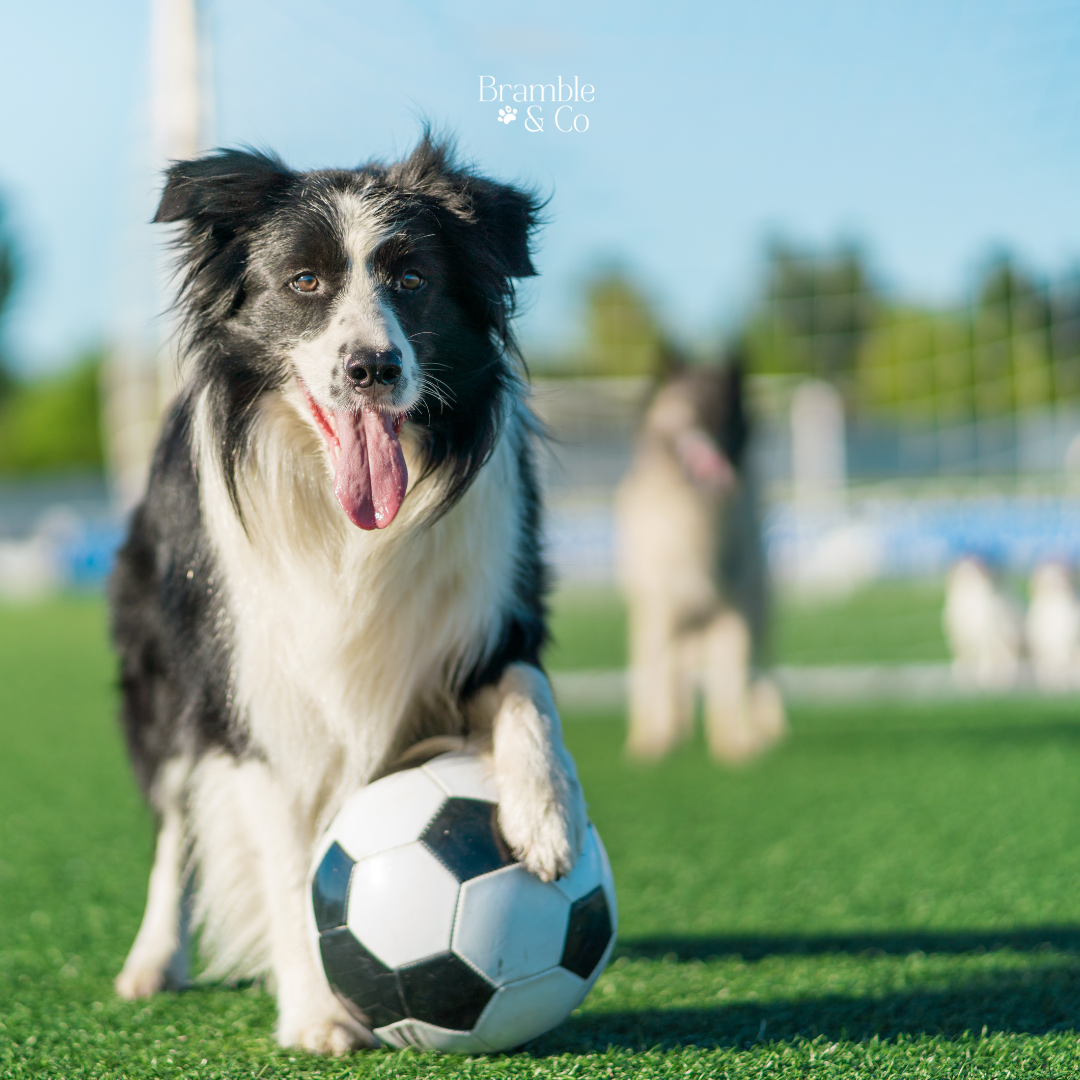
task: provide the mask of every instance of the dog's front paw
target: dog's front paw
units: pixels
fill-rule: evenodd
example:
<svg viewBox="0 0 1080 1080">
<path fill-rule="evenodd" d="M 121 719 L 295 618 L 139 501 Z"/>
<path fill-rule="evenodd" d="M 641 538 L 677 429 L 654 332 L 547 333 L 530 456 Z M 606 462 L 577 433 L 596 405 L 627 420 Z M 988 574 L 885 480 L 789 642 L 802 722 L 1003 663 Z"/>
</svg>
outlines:
<svg viewBox="0 0 1080 1080">
<path fill-rule="evenodd" d="M 278 1029 L 278 1041 L 284 1047 L 294 1047 L 316 1053 L 340 1056 L 358 1049 L 379 1046 L 379 1042 L 371 1030 L 349 1015 L 341 1006 L 335 1002 L 325 1012 L 307 1011 L 289 1016 L 282 1015 Z"/>
<path fill-rule="evenodd" d="M 515 856 L 541 880 L 548 881 L 570 873 L 583 847 L 588 825 L 585 803 L 572 759 L 562 743 L 558 716 L 547 679 L 539 669 L 526 664 L 513 664 L 506 670 L 496 692 L 499 698 L 493 725 L 493 754 L 495 779 L 499 797 L 499 825 Z"/>
<path fill-rule="evenodd" d="M 551 881 L 570 873 L 584 845 L 588 822 L 585 803 L 579 783 L 574 776 L 562 776 L 556 782 L 508 785 L 500 795 L 499 824 L 505 838 L 516 856 L 528 870 L 544 881 Z"/>
<path fill-rule="evenodd" d="M 160 964 L 147 964 L 133 963 L 129 960 L 114 981 L 115 990 L 120 997 L 126 1000 L 135 1000 L 149 997 L 165 988 L 165 970 Z"/>
<path fill-rule="evenodd" d="M 750 688 L 750 704 L 754 727 L 764 748 L 771 746 L 783 739 L 788 729 L 786 715 L 782 698 L 777 687 L 771 680 L 762 678 L 755 681 Z"/>
</svg>

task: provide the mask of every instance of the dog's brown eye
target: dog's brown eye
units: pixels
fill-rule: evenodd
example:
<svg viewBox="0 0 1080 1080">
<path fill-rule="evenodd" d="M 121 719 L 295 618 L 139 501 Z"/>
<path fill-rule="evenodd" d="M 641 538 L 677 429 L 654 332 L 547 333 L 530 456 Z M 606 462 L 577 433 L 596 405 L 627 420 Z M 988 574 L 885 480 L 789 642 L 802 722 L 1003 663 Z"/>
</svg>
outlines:
<svg viewBox="0 0 1080 1080">
<path fill-rule="evenodd" d="M 308 273 L 298 275 L 290 284 L 296 292 L 308 293 L 315 291 L 319 285 L 319 280 L 314 274 Z"/>
<path fill-rule="evenodd" d="M 420 274 L 413 270 L 406 270 L 402 275 L 400 280 L 401 288 L 410 291 L 414 291 L 420 288 L 424 284 L 424 280 Z"/>
</svg>

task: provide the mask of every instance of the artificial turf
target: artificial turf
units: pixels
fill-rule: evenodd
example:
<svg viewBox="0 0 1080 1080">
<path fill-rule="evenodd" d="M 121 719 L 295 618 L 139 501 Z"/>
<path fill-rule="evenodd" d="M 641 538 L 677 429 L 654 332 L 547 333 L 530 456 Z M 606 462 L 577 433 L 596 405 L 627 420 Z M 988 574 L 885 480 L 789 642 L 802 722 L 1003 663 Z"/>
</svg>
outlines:
<svg viewBox="0 0 1080 1080">
<path fill-rule="evenodd" d="M 272 999 L 259 988 L 205 987 L 136 1004 L 117 1001 L 110 985 L 137 927 L 151 851 L 151 822 L 134 791 L 113 719 L 113 677 L 100 601 L 91 598 L 0 610 L 0 1077 L 133 1077 L 449 1076 L 576 1077 L 1077 1076 L 1080 1064 L 1080 706 L 1069 701 L 793 709 L 791 738 L 769 757 L 737 772 L 718 768 L 693 744 L 651 769 L 627 763 L 620 755 L 620 716 L 567 716 L 566 733 L 614 867 L 621 904 L 617 957 L 580 1010 L 562 1026 L 515 1055 L 470 1059 L 378 1050 L 336 1062 L 274 1047 Z"/>
<path fill-rule="evenodd" d="M 949 658 L 942 626 L 943 584 L 939 581 L 898 582 L 887 581 L 870 584 L 848 595 L 826 599 L 779 595 L 772 600 L 775 616 L 768 651 L 773 662 L 796 665 L 942 662 Z M 546 659 L 552 668 L 564 670 L 619 668 L 626 663 L 626 619 L 624 606 L 615 588 L 587 585 L 564 589 L 554 598 L 552 626 L 554 640 Z"/>
</svg>

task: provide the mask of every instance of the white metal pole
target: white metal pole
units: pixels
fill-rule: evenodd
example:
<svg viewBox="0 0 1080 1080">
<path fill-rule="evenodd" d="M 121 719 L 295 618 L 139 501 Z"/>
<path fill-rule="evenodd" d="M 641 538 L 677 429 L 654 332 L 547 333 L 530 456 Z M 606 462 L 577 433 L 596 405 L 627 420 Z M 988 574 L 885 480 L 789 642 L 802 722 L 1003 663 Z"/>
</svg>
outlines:
<svg viewBox="0 0 1080 1080">
<path fill-rule="evenodd" d="M 171 267 L 157 226 L 152 237 L 138 247 L 137 259 L 147 262 L 137 272 L 153 285 L 145 291 L 152 309 L 135 315 L 112 352 L 104 376 L 104 414 L 109 461 L 116 496 L 125 510 L 136 503 L 143 491 L 163 409 L 175 394 L 180 384 L 171 344 L 175 322 L 166 314 L 172 297 Z M 197 0 L 151 0 L 148 105 L 148 144 L 139 156 L 147 168 L 147 180 L 155 191 L 160 189 L 162 172 L 170 161 L 193 157 L 205 148 L 208 116 L 204 51 L 201 47 Z"/>
</svg>

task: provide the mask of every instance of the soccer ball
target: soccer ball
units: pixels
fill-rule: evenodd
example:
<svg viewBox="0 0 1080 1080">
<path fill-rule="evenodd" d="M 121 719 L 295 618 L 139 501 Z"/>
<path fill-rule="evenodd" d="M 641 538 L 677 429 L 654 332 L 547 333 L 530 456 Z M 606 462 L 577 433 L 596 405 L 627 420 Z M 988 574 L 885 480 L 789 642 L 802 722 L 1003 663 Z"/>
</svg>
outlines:
<svg viewBox="0 0 1080 1080">
<path fill-rule="evenodd" d="M 594 827 L 590 824 L 583 852 L 569 877 L 545 884 L 514 860 L 496 824 L 497 797 L 489 766 L 477 755 L 455 751 L 374 782 L 348 799 L 317 849 L 310 880 L 310 930 L 330 986 L 351 1012 L 369 1024 L 384 1044 L 465 1053 L 490 1052 L 517 1046 L 561 1023 L 588 993 L 609 957 L 616 935 L 615 892 L 608 859 Z"/>
</svg>

